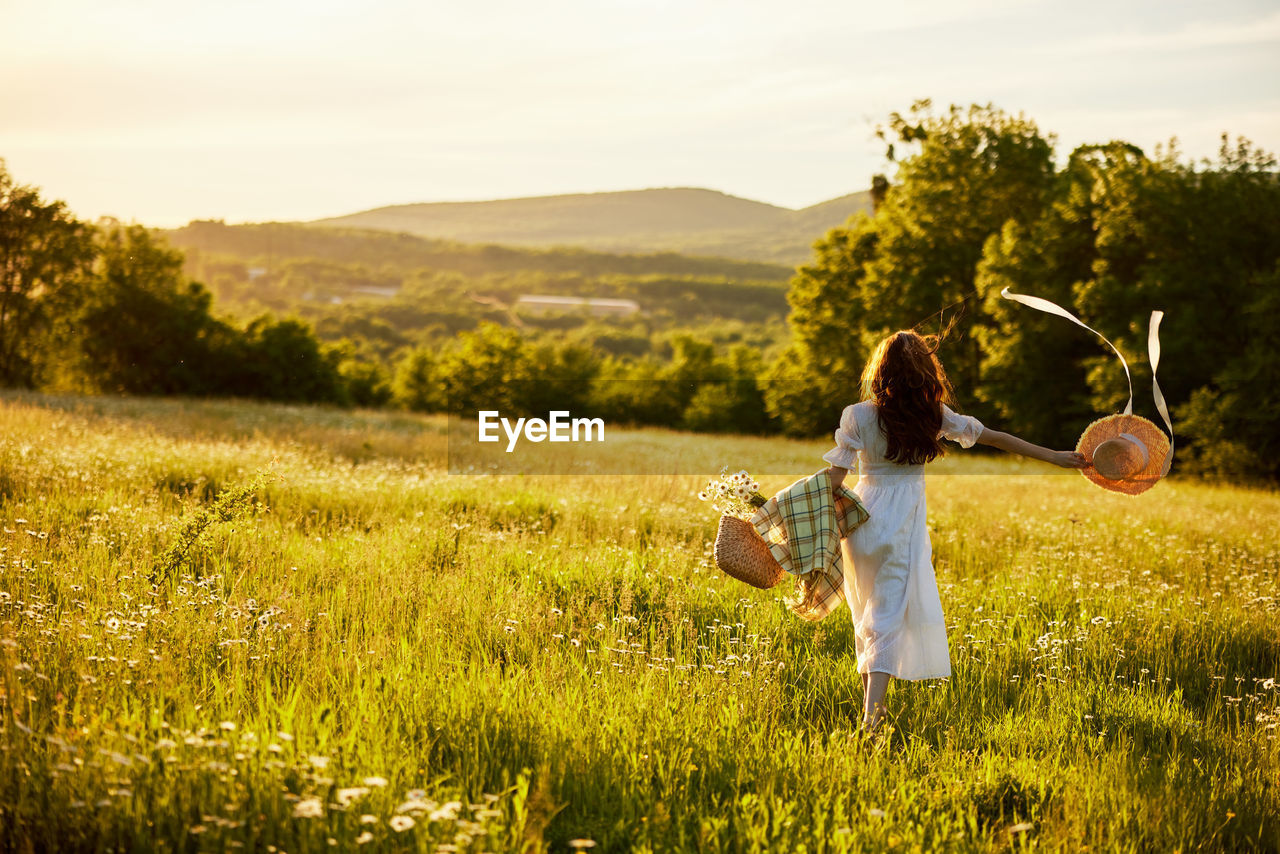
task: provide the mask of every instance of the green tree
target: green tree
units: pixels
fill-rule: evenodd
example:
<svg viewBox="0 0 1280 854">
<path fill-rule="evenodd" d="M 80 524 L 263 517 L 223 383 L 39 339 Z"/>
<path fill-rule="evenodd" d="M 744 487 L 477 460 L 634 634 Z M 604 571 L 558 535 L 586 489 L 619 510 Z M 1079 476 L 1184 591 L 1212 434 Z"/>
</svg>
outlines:
<svg viewBox="0 0 1280 854">
<path fill-rule="evenodd" d="M 531 358 L 527 344 L 518 331 L 491 323 L 482 323 L 476 330 L 459 334 L 456 345 L 445 352 L 439 363 L 439 375 L 443 382 L 449 413 L 472 415 L 482 409 L 526 411 L 531 381 L 538 376 L 538 367 Z"/>
<path fill-rule="evenodd" d="M 204 394 L 220 392 L 218 350 L 233 334 L 227 326 L 210 315 L 211 296 L 200 284 L 184 279 L 182 254 L 161 243 L 140 225 L 123 226 L 117 223 L 104 226 L 98 233 L 96 261 L 75 314 L 82 375 L 91 389 L 134 394 Z"/>
<path fill-rule="evenodd" d="M 590 398 L 590 410 L 593 415 L 604 418 L 610 423 L 631 424 L 656 424 L 671 426 L 679 424 L 687 400 L 683 400 L 671 378 L 671 366 L 652 356 L 633 360 L 605 359 L 591 385 Z"/>
<path fill-rule="evenodd" d="M 1077 288 L 1077 306 L 1099 321 L 1099 328 L 1126 353 L 1142 354 L 1146 349 L 1146 320 L 1152 308 L 1168 310 L 1161 331 L 1164 348 L 1175 356 L 1162 366 L 1161 383 L 1170 401 L 1187 401 L 1195 390 L 1212 384 L 1225 363 L 1234 360 L 1242 348 L 1241 315 L 1258 297 L 1258 282 L 1265 281 L 1280 257 L 1280 194 L 1275 158 L 1242 139 L 1232 146 L 1224 135 L 1217 162 L 1188 163 L 1181 160 L 1174 143 L 1155 157 L 1114 164 L 1099 175 L 1094 191 L 1101 201 L 1097 204 L 1094 275 Z M 1101 370 L 1090 375 L 1098 405 L 1115 409 L 1124 392 Z"/>
<path fill-rule="evenodd" d="M 340 403 L 344 401 L 342 383 L 333 355 L 324 351 L 308 323 L 296 318 L 277 318 L 267 313 L 247 323 L 239 350 L 240 366 L 235 382 L 235 393 L 245 396 L 287 401 Z"/>
<path fill-rule="evenodd" d="M 862 291 L 869 264 L 875 257 L 878 245 L 877 220 L 857 214 L 846 227 L 831 230 L 814 244 L 814 262 L 800 267 L 791 282 L 787 297 L 792 310 L 788 319 L 792 340 L 786 351 L 763 372 L 764 399 L 768 412 L 788 435 L 813 435 L 836 428 L 842 407 L 859 398 L 858 382 L 868 351 L 867 310 Z"/>
<path fill-rule="evenodd" d="M 987 238 L 999 233 L 1008 219 L 1028 224 L 1039 216 L 1054 186 L 1053 137 L 1043 136 L 1032 121 L 1020 115 L 1013 117 L 991 106 L 974 105 L 965 110 L 953 105 L 945 114 L 935 115 L 928 100 L 917 102 L 906 116 L 894 113 L 880 133 L 912 148 L 919 142 L 918 151 L 900 162 L 896 182 L 875 214 L 877 241 L 875 254 L 868 260 L 860 294 L 867 314 L 867 327 L 875 339 L 896 329 L 915 326 L 943 308 L 957 303 L 968 307 L 966 317 L 942 353 L 959 396 L 966 404 L 978 387 L 982 355 L 977 336 L 968 333 L 986 322 L 975 280 L 977 268 Z"/>
<path fill-rule="evenodd" d="M 565 410 L 576 413 L 581 412 L 588 406 L 592 383 L 601 368 L 600 354 L 587 345 L 549 341 L 530 346 L 530 357 L 537 368 L 537 381 L 529 381 L 525 402 L 531 412 L 547 412 L 553 410 Z"/>
<path fill-rule="evenodd" d="M 349 405 L 368 408 L 376 408 L 384 406 L 392 400 L 392 388 L 390 379 L 384 366 L 380 363 L 359 358 L 350 357 L 341 359 L 337 364 L 337 370 L 342 386 L 341 401 Z"/>
<path fill-rule="evenodd" d="M 872 217 L 856 217 L 815 244 L 815 261 L 796 272 L 788 295 L 793 343 L 767 373 L 766 400 L 787 434 L 810 434 L 834 428 L 841 408 L 858 397 L 857 381 L 866 355 L 877 340 L 894 329 L 915 327 L 947 307 L 967 306 L 967 318 L 942 353 L 961 399 L 967 403 L 979 387 L 982 350 L 973 330 L 987 323 L 975 278 L 985 242 L 1009 221 L 1033 222 L 1050 197 L 1054 182 L 1052 138 L 1041 135 L 1035 124 L 1022 116 L 1011 116 L 991 106 L 953 107 L 943 115 L 935 115 L 928 100 L 915 103 L 906 116 L 894 112 L 880 131 L 892 160 L 907 145 L 914 153 L 900 161 L 896 184 L 878 191 L 879 202 Z"/>
<path fill-rule="evenodd" d="M 1280 339 L 1280 262 L 1268 273 L 1254 276 L 1248 283 L 1256 296 L 1237 317 L 1238 325 L 1234 336 L 1235 352 L 1221 363 L 1211 382 L 1193 392 L 1188 400 L 1175 408 L 1175 426 L 1192 441 L 1190 447 L 1180 453 L 1188 471 L 1248 481 L 1280 479 L 1280 379 L 1280 352 L 1274 343 Z"/>
<path fill-rule="evenodd" d="M 977 396 L 1004 428 L 1033 437 L 1039 442 L 1063 446 L 1073 444 L 1083 426 L 1097 416 L 1098 408 L 1090 393 L 1088 366 L 1095 365 L 1097 380 L 1111 391 L 1123 393 L 1123 381 L 1119 366 L 1103 342 L 1065 320 L 1026 308 L 1000 296 L 1001 289 L 1045 298 L 1077 313 L 1076 292 L 1095 276 L 1098 209 L 1107 197 L 1098 184 L 1118 169 L 1129 169 L 1144 159 L 1141 151 L 1125 143 L 1078 147 L 1057 179 L 1054 199 L 1035 222 L 1028 224 L 1009 219 L 1001 233 L 988 239 L 975 281 L 988 323 L 974 330 L 984 355 Z M 1085 321 L 1094 325 L 1099 319 L 1086 312 Z"/>
<path fill-rule="evenodd" d="M 396 365 L 393 382 L 393 398 L 398 406 L 417 412 L 439 412 L 445 409 L 445 387 L 438 370 L 438 358 L 434 349 L 426 347 L 416 347 L 407 352 Z"/>
<path fill-rule="evenodd" d="M 0 158 L 0 385 L 30 387 L 36 383 L 43 349 L 54 347 L 48 336 L 51 322 L 67 312 L 66 303 L 93 256 L 92 229 L 74 218 L 61 201 L 46 202 L 34 187 L 16 184 Z"/>
<path fill-rule="evenodd" d="M 767 413 L 759 379 L 763 371 L 763 362 L 758 350 L 740 343 L 732 347 L 724 358 L 717 358 L 713 374 L 724 378 L 700 383 L 683 411 L 681 424 L 688 429 L 709 432 L 760 433 L 773 425 Z"/>
</svg>

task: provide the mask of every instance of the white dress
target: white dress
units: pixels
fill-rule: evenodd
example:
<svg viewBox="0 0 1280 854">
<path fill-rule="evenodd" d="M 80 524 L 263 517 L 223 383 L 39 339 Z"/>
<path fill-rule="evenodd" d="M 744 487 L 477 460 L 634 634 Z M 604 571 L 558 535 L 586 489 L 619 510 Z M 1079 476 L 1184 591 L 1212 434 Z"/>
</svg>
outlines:
<svg viewBox="0 0 1280 854">
<path fill-rule="evenodd" d="M 898 678 L 914 680 L 950 677 L 951 670 L 945 624 L 932 563 L 931 545 L 926 524 L 924 465 L 903 465 L 885 459 L 887 440 L 879 427 L 876 403 L 866 401 L 846 407 L 835 435 L 837 446 L 822 457 L 832 465 L 852 470 L 856 458 L 859 476 L 854 489 L 871 517 L 841 542 L 844 562 L 844 593 L 854 621 L 856 654 L 860 673 L 885 672 Z M 959 415 L 944 405 L 940 436 L 971 448 L 984 428 L 974 417 Z"/>
</svg>

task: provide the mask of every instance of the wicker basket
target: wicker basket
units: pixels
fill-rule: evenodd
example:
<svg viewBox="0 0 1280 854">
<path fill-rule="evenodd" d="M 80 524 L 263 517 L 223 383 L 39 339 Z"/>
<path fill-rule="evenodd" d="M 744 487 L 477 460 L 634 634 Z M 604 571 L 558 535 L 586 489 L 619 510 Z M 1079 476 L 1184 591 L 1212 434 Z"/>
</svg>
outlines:
<svg viewBox="0 0 1280 854">
<path fill-rule="evenodd" d="M 785 574 L 784 570 L 773 556 L 767 544 L 749 521 L 730 515 L 721 515 L 714 547 L 714 560 L 718 568 L 730 576 L 761 589 L 768 589 L 778 584 Z"/>
</svg>

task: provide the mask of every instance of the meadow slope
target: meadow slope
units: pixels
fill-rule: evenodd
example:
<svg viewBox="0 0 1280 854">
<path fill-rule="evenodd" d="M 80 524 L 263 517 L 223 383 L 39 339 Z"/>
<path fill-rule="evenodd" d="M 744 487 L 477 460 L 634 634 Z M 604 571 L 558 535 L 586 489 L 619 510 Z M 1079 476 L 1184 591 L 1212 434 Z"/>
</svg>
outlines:
<svg viewBox="0 0 1280 854">
<path fill-rule="evenodd" d="M 1280 847 L 1280 580 L 1280 495 L 1172 480 L 1136 500 L 1104 493 L 1074 474 L 955 452 L 929 480 L 931 535 L 952 648 L 953 678 L 891 688 L 892 737 L 873 751 L 856 736 L 861 697 L 847 610 L 812 625 L 792 617 L 776 591 L 754 591 L 718 574 L 709 559 L 716 518 L 694 497 L 703 480 L 693 476 L 455 476 L 445 470 L 445 424 L 440 418 L 219 402 L 83 399 L 0 393 L 0 849 L 121 851 L 492 850 L 721 851 L 1275 850 Z M 817 469 L 826 443 L 743 438 L 722 463 L 750 468 L 755 456 L 794 454 L 794 477 Z M 648 430 L 656 456 L 717 438 Z"/>
</svg>

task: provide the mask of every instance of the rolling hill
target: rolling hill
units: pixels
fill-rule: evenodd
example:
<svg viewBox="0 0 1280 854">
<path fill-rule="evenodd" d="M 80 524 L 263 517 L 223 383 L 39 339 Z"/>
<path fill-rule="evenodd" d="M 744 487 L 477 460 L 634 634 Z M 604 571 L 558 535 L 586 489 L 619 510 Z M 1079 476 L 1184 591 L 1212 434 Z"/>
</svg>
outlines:
<svg viewBox="0 0 1280 854">
<path fill-rule="evenodd" d="M 221 221 L 199 220 L 180 228 L 158 231 L 170 244 L 186 253 L 188 274 L 205 282 L 214 278 L 208 263 L 238 262 L 243 266 L 272 270 L 289 260 L 354 265 L 400 277 L 422 269 L 454 271 L 469 276 L 535 271 L 599 276 L 611 274 L 722 277 L 727 279 L 785 282 L 793 270 L 787 265 L 729 258 L 681 255 L 673 252 L 619 253 L 592 251 L 576 247 L 503 246 L 490 243 L 465 243 L 373 228 L 318 227 L 297 223 L 263 223 L 228 225 Z"/>
<path fill-rule="evenodd" d="M 528 247 L 575 246 L 599 252 L 622 253 L 678 252 L 683 254 L 759 261 L 793 266 L 809 259 L 813 240 L 859 211 L 870 211 L 870 194 L 866 191 L 850 194 L 797 211 L 699 188 L 666 188 L 616 192 L 563 195 L 476 202 L 451 202 L 396 205 L 309 223 L 314 226 L 374 229 L 456 241 Z"/>
</svg>

